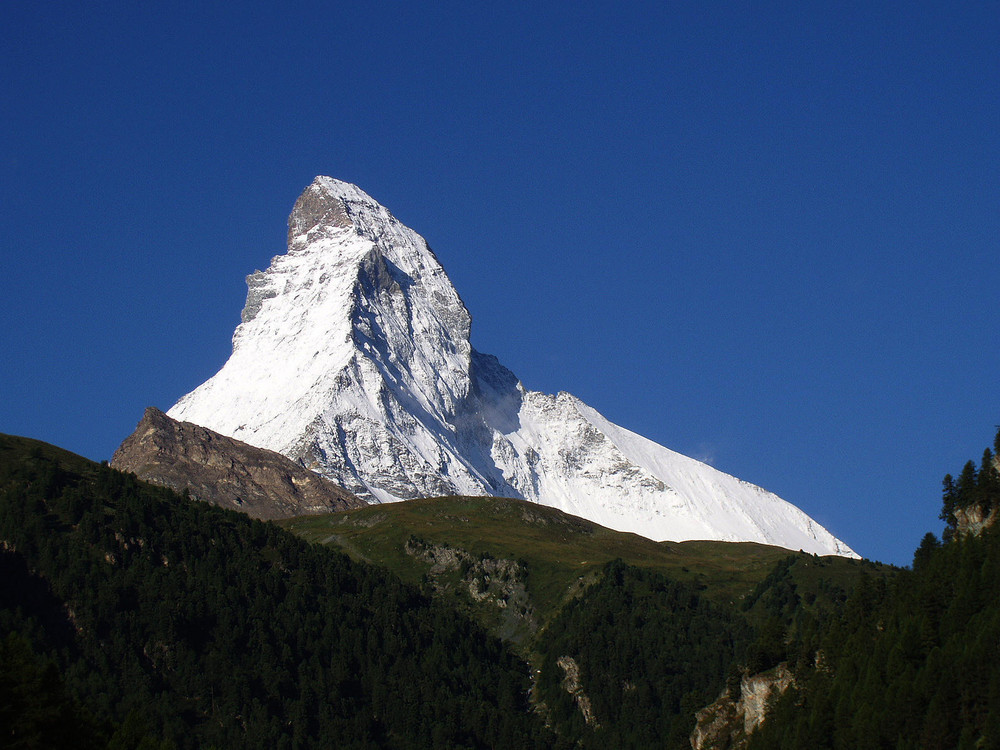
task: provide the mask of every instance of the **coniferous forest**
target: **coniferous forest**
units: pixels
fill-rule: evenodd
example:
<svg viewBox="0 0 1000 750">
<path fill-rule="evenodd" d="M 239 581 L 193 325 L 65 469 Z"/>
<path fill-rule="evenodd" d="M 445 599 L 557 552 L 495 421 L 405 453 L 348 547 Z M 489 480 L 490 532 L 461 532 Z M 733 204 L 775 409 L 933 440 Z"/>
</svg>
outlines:
<svg viewBox="0 0 1000 750">
<path fill-rule="evenodd" d="M 793 686 L 771 701 L 764 723 L 746 738 L 719 741 L 714 747 L 787 748 L 983 748 L 1000 746 L 1000 534 L 988 522 L 1000 505 L 1000 482 L 993 450 L 943 481 L 942 537 L 927 533 L 908 570 L 790 553 L 737 600 L 716 596 L 699 580 L 678 581 L 657 571 L 614 562 L 568 600 L 532 641 L 516 652 L 444 598 L 319 544 L 309 544 L 275 525 L 203 504 L 39 442 L 3 436 L 0 450 L 0 746 L 32 748 L 286 748 L 689 747 L 695 712 L 722 695 L 738 696 L 741 677 L 785 664 L 793 676 Z"/>
<path fill-rule="evenodd" d="M 369 566 L 359 566 L 335 551 L 306 543 L 275 526 L 177 496 L 102 465 L 96 465 L 40 443 L 4 437 L 0 443 L 0 580 L 4 580 L 0 605 L 3 745 L 20 747 L 339 748 L 551 747 L 552 737 L 528 706 L 528 669 L 499 641 L 414 589 Z"/>
<path fill-rule="evenodd" d="M 949 475 L 944 478 L 942 520 L 946 521 L 943 544 L 932 532 L 927 534 L 916 551 L 911 569 L 901 570 L 889 581 L 866 580 L 830 619 L 799 623 L 798 636 L 789 640 L 786 657 L 795 665 L 796 685 L 777 702 L 767 721 L 752 737 L 750 748 L 927 749 L 1000 747 L 1000 531 L 995 526 L 972 534 L 958 526 L 956 513 L 986 516 L 1000 504 L 1000 478 L 992 450 L 986 450 L 978 470 L 973 462 L 967 462 L 957 482 Z M 1000 448 L 1000 431 L 994 446 Z"/>
<path fill-rule="evenodd" d="M 539 679 L 539 692 L 550 709 L 551 718 L 561 735 L 577 739 L 584 747 L 688 747 L 693 714 L 716 697 L 727 676 L 728 669 L 750 640 L 751 629 L 742 617 L 703 598 L 697 584 L 673 581 L 657 573 L 625 565 L 619 561 L 608 564 L 602 579 L 564 609 L 548 629 L 540 647 L 546 653 Z M 562 683 L 565 675 L 558 658 L 570 654 L 583 670 L 581 677 L 595 717 L 589 724 Z"/>
</svg>

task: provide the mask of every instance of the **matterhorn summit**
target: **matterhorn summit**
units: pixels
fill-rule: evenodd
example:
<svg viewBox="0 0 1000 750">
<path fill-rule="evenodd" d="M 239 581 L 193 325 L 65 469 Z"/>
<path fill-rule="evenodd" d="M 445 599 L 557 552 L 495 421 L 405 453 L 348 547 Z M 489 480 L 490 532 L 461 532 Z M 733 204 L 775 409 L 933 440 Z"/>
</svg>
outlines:
<svg viewBox="0 0 1000 750">
<path fill-rule="evenodd" d="M 470 314 L 426 241 L 358 187 L 327 177 L 317 177 L 298 199 L 289 218 L 288 252 L 273 259 L 269 268 L 247 276 L 248 294 L 229 360 L 216 375 L 177 402 L 168 415 L 287 456 L 372 503 L 453 494 L 516 497 L 551 506 L 609 527 L 660 540 L 708 539 L 761 542 L 809 552 L 855 556 L 852 550 L 797 508 L 773 494 L 657 444 L 612 423 L 568 393 L 549 395 L 528 390 L 492 356 L 477 353 L 470 344 Z"/>
</svg>

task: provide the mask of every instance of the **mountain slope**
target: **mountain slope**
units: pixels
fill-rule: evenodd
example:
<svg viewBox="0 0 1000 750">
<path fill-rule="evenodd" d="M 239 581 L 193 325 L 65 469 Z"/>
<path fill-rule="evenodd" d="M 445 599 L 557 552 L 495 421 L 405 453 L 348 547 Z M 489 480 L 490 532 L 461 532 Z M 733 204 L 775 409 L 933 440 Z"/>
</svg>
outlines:
<svg viewBox="0 0 1000 750">
<path fill-rule="evenodd" d="M 132 718 L 177 748 L 304 748 L 553 747 L 559 744 L 529 707 L 527 666 L 472 622 L 391 575 L 299 539 L 271 524 L 196 501 L 37 441 L 0 434 L 0 645 L 0 673 L 10 683 L 9 633 L 22 633 L 36 653 L 56 662 L 70 694 L 98 719 L 129 723 Z M 44 740 L 19 744 L 7 733 L 3 746 L 49 747 Z M 103 747 L 152 747 L 137 742 Z M 55 746 L 91 747 L 89 742 Z"/>
<path fill-rule="evenodd" d="M 509 496 L 549 505 L 615 529 L 639 533 L 657 540 L 711 539 L 758 542 L 823 554 L 854 555 L 851 549 L 794 506 L 768 492 L 656 444 L 611 423 L 570 394 L 548 395 L 528 390 L 493 357 L 476 352 L 470 344 L 471 317 L 427 243 L 356 186 L 319 176 L 298 199 L 289 218 L 288 253 L 274 258 L 269 269 L 248 276 L 248 299 L 233 339 L 233 353 L 219 373 L 177 402 L 168 415 L 291 457 L 367 500 L 381 502 L 449 494 Z"/>
<path fill-rule="evenodd" d="M 615 531 L 555 509 L 520 500 L 486 497 L 444 497 L 385 504 L 337 513 L 279 520 L 278 524 L 307 540 L 338 547 L 355 559 L 378 564 L 414 584 L 425 583 L 451 604 L 465 608 L 493 632 L 518 645 L 524 654 L 533 648 L 534 639 L 571 599 L 602 576 L 606 564 L 616 561 L 696 586 L 709 599 L 724 606 L 748 598 L 779 562 L 790 558 L 787 549 L 759 544 L 710 541 L 655 542 L 643 536 Z M 820 558 L 797 554 L 804 561 L 801 568 L 814 567 L 829 586 L 848 589 L 866 563 L 834 556 Z M 819 583 L 808 580 L 802 587 L 815 591 Z"/>
<path fill-rule="evenodd" d="M 637 535 L 614 531 L 548 507 L 505 498 L 448 497 L 379 505 L 342 513 L 282 520 L 280 525 L 307 539 L 343 549 L 356 559 L 376 563 L 429 590 L 436 598 L 468 614 L 515 647 L 533 665 L 535 702 L 557 734 L 579 748 L 689 748 L 695 712 L 713 700 L 741 668 L 759 668 L 772 653 L 769 638 L 757 646 L 757 629 L 766 634 L 774 608 L 787 606 L 790 619 L 827 618 L 861 581 L 890 579 L 894 571 L 872 563 L 834 556 L 820 557 L 752 543 L 698 541 L 657 543 Z"/>
</svg>

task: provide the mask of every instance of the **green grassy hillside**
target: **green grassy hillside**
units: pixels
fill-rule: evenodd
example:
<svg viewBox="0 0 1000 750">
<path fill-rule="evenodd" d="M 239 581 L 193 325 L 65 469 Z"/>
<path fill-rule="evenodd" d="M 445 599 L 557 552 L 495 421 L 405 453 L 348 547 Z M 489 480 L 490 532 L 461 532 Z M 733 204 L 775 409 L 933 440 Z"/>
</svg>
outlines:
<svg viewBox="0 0 1000 750">
<path fill-rule="evenodd" d="M 485 497 L 443 497 L 379 505 L 337 514 L 296 518 L 279 522 L 283 527 L 311 541 L 338 547 L 355 559 L 380 564 L 404 580 L 426 585 L 463 608 L 470 609 L 500 636 L 525 646 L 583 587 L 595 582 L 607 563 L 617 560 L 641 569 L 654 571 L 677 581 L 696 584 L 712 602 L 738 605 L 791 551 L 761 544 L 699 541 L 657 543 L 638 535 L 614 531 L 550 507 L 519 500 Z M 804 576 L 805 590 L 818 590 L 820 578 L 843 591 L 852 588 L 860 563 L 842 558 L 798 555 L 815 562 L 813 572 Z"/>
</svg>

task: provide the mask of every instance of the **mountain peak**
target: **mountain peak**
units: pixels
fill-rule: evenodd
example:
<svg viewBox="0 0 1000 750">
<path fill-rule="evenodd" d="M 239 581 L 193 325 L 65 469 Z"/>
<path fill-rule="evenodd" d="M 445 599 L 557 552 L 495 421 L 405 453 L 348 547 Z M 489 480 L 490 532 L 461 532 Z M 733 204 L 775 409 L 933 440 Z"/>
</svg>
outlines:
<svg viewBox="0 0 1000 750">
<path fill-rule="evenodd" d="M 317 176 L 296 201 L 288 220 L 288 247 L 301 246 L 337 230 L 352 228 L 360 233 L 375 236 L 387 226 L 398 225 L 398 221 L 380 204 L 356 185 L 325 176 Z"/>
<path fill-rule="evenodd" d="M 297 237 L 307 234 L 311 230 L 318 227 L 330 227 L 349 228 L 352 224 L 346 209 L 346 203 L 343 190 L 337 189 L 347 184 L 324 177 L 317 177 L 298 198 L 288 219 L 288 240 L 290 245 Z"/>
<path fill-rule="evenodd" d="M 552 506 L 618 530 L 634 532 L 658 540 L 712 539 L 759 542 L 824 554 L 854 555 L 849 548 L 797 508 L 774 495 L 614 425 L 570 394 L 550 395 L 529 391 L 496 358 L 473 351 L 470 341 L 471 318 L 452 283 L 423 238 L 400 222 L 359 187 L 327 177 L 317 177 L 296 201 L 289 220 L 288 253 L 274 258 L 269 269 L 248 276 L 248 297 L 230 359 L 218 373 L 171 408 L 169 415 L 291 458 L 372 503 L 449 494 L 517 497 Z"/>
</svg>

